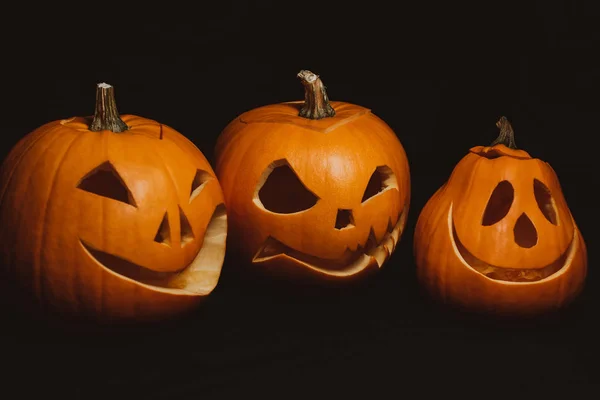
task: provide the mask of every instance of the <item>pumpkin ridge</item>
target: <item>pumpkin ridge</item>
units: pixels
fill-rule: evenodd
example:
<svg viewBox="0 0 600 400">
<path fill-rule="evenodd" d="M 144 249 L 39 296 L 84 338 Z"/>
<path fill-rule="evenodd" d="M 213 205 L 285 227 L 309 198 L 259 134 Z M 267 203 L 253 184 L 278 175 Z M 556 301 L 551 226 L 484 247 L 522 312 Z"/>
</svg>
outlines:
<svg viewBox="0 0 600 400">
<path fill-rule="evenodd" d="M 44 255 L 43 251 L 46 238 L 46 229 L 48 226 L 49 209 L 51 202 L 54 198 L 53 194 L 56 188 L 58 174 L 66 159 L 69 152 L 77 141 L 83 135 L 74 135 L 74 136 L 59 158 L 51 178 L 50 188 L 49 193 L 44 203 L 43 212 L 43 216 L 40 218 L 42 227 L 41 228 L 41 238 L 34 254 L 37 254 L 38 258 L 34 264 L 34 276 L 37 280 L 38 291 L 38 295 L 41 301 L 45 301 L 44 289 L 44 285 L 42 281 L 43 272 L 44 268 L 42 263 Z"/>
<path fill-rule="evenodd" d="M 31 181 L 32 181 L 34 173 L 38 170 L 38 165 L 45 159 L 42 157 L 37 157 L 37 159 L 34 163 L 33 167 L 28 170 L 32 172 L 28 177 L 28 186 L 26 191 L 25 189 L 25 194 L 28 194 L 29 190 L 34 186 Z M 47 150 L 55 143 L 60 136 L 60 132 L 57 134 L 50 138 L 43 151 L 39 152 L 42 154 L 47 154 Z M 22 201 L 19 205 L 19 209 L 14 213 L 20 216 L 17 226 L 22 226 L 23 222 L 22 220 L 23 216 L 22 209 L 26 203 Z M 53 132 L 59 129 L 55 126 L 51 131 Z M 16 236 L 13 236 L 13 246 L 14 244 L 14 240 L 17 240 Z M 43 135 L 46 137 L 51 135 Z M 27 195 L 23 197 L 28 197 Z"/>
<path fill-rule="evenodd" d="M 122 137 L 112 129 L 88 130 L 91 119 L 81 116 L 45 123 L 22 138 L 10 151 L 0 167 L 0 236 L 3 241 L 0 251 L 3 267 L 0 273 L 10 280 L 6 283 L 18 290 L 13 294 L 27 303 L 27 309 L 74 322 L 112 323 L 117 322 L 157 322 L 187 313 L 215 288 L 223 263 L 227 234 L 226 214 L 219 183 L 210 184 L 210 191 L 189 220 L 198 229 L 211 217 L 204 247 L 195 255 L 196 245 L 183 251 L 167 249 L 151 241 L 155 213 L 164 207 L 176 214 L 177 199 L 184 195 L 189 175 L 201 169 L 214 173 L 206 157 L 180 133 L 154 121 L 135 116 L 122 115 L 122 122 L 130 123 L 140 130 L 124 132 Z M 182 253 L 190 261 L 187 272 L 172 279 L 171 290 L 147 285 L 103 269 L 80 248 L 79 237 L 100 251 L 115 253 L 142 266 L 148 265 L 157 271 L 182 267 Z M 106 179 L 101 175 L 86 183 L 89 196 L 78 188 L 78 183 L 92 171 L 103 170 L 103 165 L 110 162 L 119 179 Z M 145 203 L 136 210 L 121 205 L 125 190 L 144 197 Z M 162 283 L 168 279 L 146 276 L 146 271 L 127 270 L 131 276 Z M 161 138 L 171 141 L 156 146 L 146 142 Z M 105 122 L 113 129 L 117 121 L 110 119 Z M 209 210 L 217 201 L 218 206 L 210 217 Z M 181 196 L 173 192 L 177 184 L 181 189 Z"/>
<path fill-rule="evenodd" d="M 175 131 L 175 129 L 168 125 L 164 124 L 160 124 L 161 126 L 161 139 L 168 140 L 171 143 L 177 147 L 182 153 L 186 153 L 189 151 L 199 152 L 203 159 L 207 159 L 204 155 L 200 150 L 194 143 L 194 142 L 184 135 L 174 136 L 170 133 L 168 133 L 169 131 Z M 210 173 L 215 177 L 214 170 L 209 162 L 209 169 L 203 167 L 206 171 Z M 185 149 L 181 144 L 185 145 L 189 148 Z M 178 144 L 177 140 L 181 140 L 182 144 L 179 143 Z M 198 167 L 194 163 L 194 168 Z M 165 135 L 165 132 L 168 134 Z M 165 139 L 165 136 L 168 138 Z"/>
<path fill-rule="evenodd" d="M 50 129 L 45 132 L 43 132 L 36 138 L 24 149 L 21 152 L 18 156 L 18 159 L 14 162 L 6 180 L 5 183 L 1 189 L 0 198 L 0 208 L 2 207 L 4 200 L 5 194 L 9 187 L 13 177 L 14 173 L 19 166 L 22 161 L 30 150 L 42 139 L 47 136 L 51 133 L 58 129 L 55 125 L 54 129 Z"/>
<path fill-rule="evenodd" d="M 173 176 L 173 174 L 171 170 L 168 166 L 161 154 L 160 149 L 158 146 L 162 144 L 159 142 L 151 142 L 154 144 L 149 147 L 152 147 L 152 151 L 156 154 L 157 158 L 161 160 L 160 164 L 166 172 L 168 176 L 170 181 L 174 188 L 176 193 L 178 193 L 179 189 L 176 181 Z M 178 150 L 181 148 L 172 142 Z"/>
</svg>

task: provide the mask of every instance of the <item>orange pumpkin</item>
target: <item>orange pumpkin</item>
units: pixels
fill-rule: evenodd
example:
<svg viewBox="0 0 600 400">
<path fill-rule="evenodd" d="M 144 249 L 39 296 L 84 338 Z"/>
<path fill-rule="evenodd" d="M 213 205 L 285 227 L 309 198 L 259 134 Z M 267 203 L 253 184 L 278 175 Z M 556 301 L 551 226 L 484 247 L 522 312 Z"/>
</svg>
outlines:
<svg viewBox="0 0 600 400">
<path fill-rule="evenodd" d="M 410 181 L 408 161 L 402 145 L 390 127 L 367 108 L 343 102 L 330 102 L 321 79 L 312 72 L 303 70 L 298 75 L 305 87 L 305 100 L 264 106 L 244 113 L 228 124 L 218 139 L 216 150 L 216 172 L 223 189 L 229 215 L 231 243 L 247 262 L 261 271 L 295 279 L 306 278 L 319 282 L 343 282 L 379 270 L 395 249 L 404 228 L 410 199 Z"/>
<path fill-rule="evenodd" d="M 475 146 L 456 166 L 449 179 L 426 204 L 417 221 L 414 244 L 419 281 L 435 298 L 463 309 L 509 315 L 533 315 L 553 311 L 569 304 L 583 288 L 587 270 L 587 256 L 585 244 L 565 200 L 556 174 L 549 164 L 516 147 L 512 128 L 504 116 L 497 122 L 500 132 L 498 139 L 489 146 Z"/>
<path fill-rule="evenodd" d="M 217 286 L 225 253 L 226 217 L 221 188 L 207 160 L 195 145 L 173 129 L 155 121 L 132 115 L 119 116 L 115 104 L 113 87 L 101 83 L 97 89 L 97 104 L 94 119 L 77 117 L 45 124 L 20 140 L 3 162 L 0 173 L 0 254 L 4 271 L 12 284 L 19 284 L 45 307 L 69 315 L 110 320 L 141 320 L 168 317 L 190 309 Z"/>
</svg>

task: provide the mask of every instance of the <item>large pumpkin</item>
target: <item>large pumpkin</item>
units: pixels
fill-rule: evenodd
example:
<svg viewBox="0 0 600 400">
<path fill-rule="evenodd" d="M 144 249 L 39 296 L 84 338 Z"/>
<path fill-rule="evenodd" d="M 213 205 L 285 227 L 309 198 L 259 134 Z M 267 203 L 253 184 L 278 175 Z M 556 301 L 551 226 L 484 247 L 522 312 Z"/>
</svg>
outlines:
<svg viewBox="0 0 600 400">
<path fill-rule="evenodd" d="M 501 134 L 491 146 L 475 146 L 456 166 L 449 179 L 429 200 L 419 216 L 415 232 L 414 247 L 420 283 L 437 299 L 467 310 L 512 315 L 530 315 L 549 312 L 568 305 L 583 289 L 587 267 L 586 247 L 565 200 L 556 174 L 549 164 L 516 147 L 512 128 L 504 116 L 497 122 Z"/>
<path fill-rule="evenodd" d="M 50 309 L 88 318 L 136 320 L 162 318 L 188 310 L 214 289 L 218 281 L 225 253 L 226 217 L 221 188 L 206 158 L 189 140 L 171 128 L 155 121 L 131 115 L 119 116 L 115 104 L 113 87 L 101 83 L 97 89 L 97 104 L 94 119 L 79 117 L 51 122 L 38 128 L 18 142 L 3 162 L 0 175 L 0 254 L 3 268 L 11 284 L 17 284 Z"/>
<path fill-rule="evenodd" d="M 298 75 L 305 88 L 305 100 L 264 106 L 244 113 L 231 122 L 223 131 L 217 142 L 215 170 L 223 189 L 229 215 L 231 243 L 249 264 L 268 274 L 281 274 L 288 278 L 309 278 L 320 282 L 345 281 L 379 270 L 395 249 L 404 228 L 410 200 L 410 182 L 408 161 L 402 145 L 390 127 L 367 108 L 343 102 L 330 102 L 321 79 L 312 72 L 303 70 Z"/>
</svg>

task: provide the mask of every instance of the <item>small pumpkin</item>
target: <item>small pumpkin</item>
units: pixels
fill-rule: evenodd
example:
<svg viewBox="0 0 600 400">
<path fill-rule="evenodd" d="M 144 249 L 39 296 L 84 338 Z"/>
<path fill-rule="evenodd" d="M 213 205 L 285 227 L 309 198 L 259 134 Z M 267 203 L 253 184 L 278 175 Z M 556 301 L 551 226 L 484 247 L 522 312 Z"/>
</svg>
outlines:
<svg viewBox="0 0 600 400">
<path fill-rule="evenodd" d="M 394 251 L 404 229 L 410 198 L 410 178 L 408 161 L 402 145 L 390 127 L 367 108 L 346 102 L 330 101 L 320 77 L 303 69 L 298 75 L 305 89 L 305 100 L 264 106 L 243 113 L 225 127 L 218 139 L 215 152 L 215 171 L 222 186 L 229 215 L 231 243 L 247 263 L 267 274 L 271 273 L 293 279 L 307 278 L 315 282 L 341 282 L 364 276 L 370 271 L 378 271 Z"/>
<path fill-rule="evenodd" d="M 587 256 L 585 243 L 564 198 L 557 175 L 549 164 L 516 147 L 513 130 L 507 118 L 503 117 L 496 123 L 501 133 L 490 146 L 476 146 L 457 164 L 449 179 L 428 201 L 419 216 L 414 237 L 414 247 L 419 281 L 430 294 L 441 301 L 467 310 L 517 316 L 542 314 L 564 307 L 577 297 L 584 285 L 587 271 Z"/>
<path fill-rule="evenodd" d="M 152 120 L 132 115 L 118 116 L 112 85 L 100 84 L 97 88 L 96 112 L 93 118 L 79 117 L 50 122 L 33 131 L 18 142 L 5 159 L 0 171 L 0 255 L 4 271 L 12 284 L 17 284 L 46 308 L 73 316 L 106 320 L 145 320 L 173 316 L 190 309 L 211 292 L 217 284 L 225 253 L 226 215 L 221 188 L 208 161 L 197 147 L 174 129 Z"/>
</svg>

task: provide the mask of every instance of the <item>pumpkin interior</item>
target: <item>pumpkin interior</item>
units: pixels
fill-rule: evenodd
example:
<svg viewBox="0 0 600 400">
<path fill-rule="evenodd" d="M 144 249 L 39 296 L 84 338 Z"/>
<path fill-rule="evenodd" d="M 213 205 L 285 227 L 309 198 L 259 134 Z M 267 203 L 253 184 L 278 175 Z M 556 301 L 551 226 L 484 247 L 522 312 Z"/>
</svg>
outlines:
<svg viewBox="0 0 600 400">
<path fill-rule="evenodd" d="M 93 247 L 88 243 L 81 241 L 83 247 L 93 259 L 107 269 L 120 275 L 141 283 L 164 289 L 184 290 L 189 292 L 202 293 L 211 290 L 214 282 L 214 266 L 220 266 L 224 258 L 226 234 L 227 227 L 225 206 L 221 204 L 215 208 L 206 230 L 203 245 L 198 254 L 190 265 L 179 271 L 173 272 L 158 272 L 136 264 L 130 261 Z M 135 199 L 116 169 L 110 162 L 106 161 L 85 175 L 77 184 L 77 188 L 104 197 L 137 207 Z M 198 169 L 191 184 L 189 202 L 199 195 L 205 185 L 213 177 L 206 171 Z M 182 247 L 194 240 L 193 230 L 189 221 L 183 210 L 179 206 L 180 240 Z M 154 238 L 155 242 L 171 247 L 170 226 L 167 213 L 165 213 Z"/>
<path fill-rule="evenodd" d="M 299 212 L 306 210 L 315 205 L 319 198 L 305 186 L 286 160 L 277 160 L 270 164 L 260 177 L 252 200 L 260 207 L 271 212 L 282 214 L 287 214 Z"/>
<path fill-rule="evenodd" d="M 369 264 L 371 256 L 380 268 L 385 261 L 393 252 L 400 238 L 405 221 L 406 215 L 406 207 L 399 216 L 394 226 L 390 217 L 387 230 L 383 238 L 378 242 L 372 229 L 366 241 L 363 245 L 359 245 L 355 251 L 348 250 L 342 258 L 336 260 L 319 258 L 293 249 L 273 237 L 269 236 L 254 257 L 252 262 L 263 262 L 283 255 L 309 267 L 316 270 L 326 270 L 331 275 L 343 276 L 352 274 L 365 268 Z"/>
<path fill-rule="evenodd" d="M 452 216 L 452 204 L 448 216 L 448 225 L 452 235 L 452 239 L 455 251 L 469 266 L 481 274 L 491 279 L 510 282 L 535 282 L 546 278 L 554 274 L 563 268 L 570 257 L 572 257 L 573 249 L 576 242 L 576 238 L 574 238 L 569 247 L 561 256 L 548 265 L 541 268 L 509 268 L 494 266 L 480 259 L 472 254 L 461 242 L 456 230 Z M 533 247 L 537 241 L 537 232 L 533 224 L 524 213 L 517 221 L 514 228 L 515 241 L 520 245 L 524 247 Z M 500 211 L 495 211 L 496 215 L 504 212 L 505 204 L 497 200 L 492 200 L 494 195 L 501 196 L 502 189 L 494 191 L 486 209 L 486 213 L 492 213 L 490 203 L 495 201 L 495 207 L 500 208 L 504 208 Z"/>
</svg>

